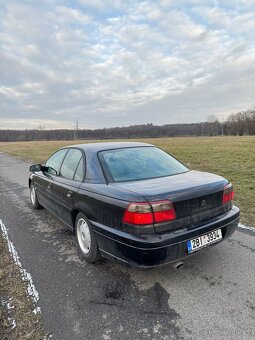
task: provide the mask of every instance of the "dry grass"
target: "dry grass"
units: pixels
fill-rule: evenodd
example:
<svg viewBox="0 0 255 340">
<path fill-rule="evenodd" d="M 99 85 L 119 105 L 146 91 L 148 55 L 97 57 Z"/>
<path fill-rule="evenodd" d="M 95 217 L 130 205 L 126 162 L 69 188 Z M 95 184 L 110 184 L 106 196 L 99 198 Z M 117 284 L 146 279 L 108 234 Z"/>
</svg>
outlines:
<svg viewBox="0 0 255 340">
<path fill-rule="evenodd" d="M 0 259 L 1 257 L 0 266 L 0 339 L 5 340 L 17 340 L 15 339 L 23 340 L 27 339 L 40 340 L 44 338 L 40 316 L 40 314 L 34 314 L 33 311 L 34 307 L 31 300 L 27 297 L 27 283 L 22 280 L 21 274 L 19 269 L 13 261 L 7 248 L 7 244 L 0 231 Z M 15 319 L 16 327 L 12 328 L 11 319 Z M 12 308 L 8 310 L 6 303 L 10 302 Z"/>
<path fill-rule="evenodd" d="M 151 143 L 160 147 L 173 155 L 184 163 L 188 164 L 188 168 L 212 172 L 223 176 L 233 182 L 236 193 L 235 199 L 237 204 L 241 210 L 241 219 L 243 223 L 249 224 L 255 226 L 255 137 L 194 137 L 172 138 L 148 139 L 138 139 L 141 141 Z M 8 153 L 22 159 L 31 160 L 31 162 L 38 163 L 45 161 L 52 152 L 61 147 L 72 144 L 93 142 L 92 141 L 56 141 L 0 143 L 0 150 Z"/>
</svg>

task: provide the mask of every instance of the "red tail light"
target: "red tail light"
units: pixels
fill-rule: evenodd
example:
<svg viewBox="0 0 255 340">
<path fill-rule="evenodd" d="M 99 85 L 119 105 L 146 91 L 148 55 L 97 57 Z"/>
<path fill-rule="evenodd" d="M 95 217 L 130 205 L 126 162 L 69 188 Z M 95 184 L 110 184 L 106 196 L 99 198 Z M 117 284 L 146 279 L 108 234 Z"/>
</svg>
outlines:
<svg viewBox="0 0 255 340">
<path fill-rule="evenodd" d="M 234 199 L 234 195 L 233 186 L 230 182 L 229 184 L 225 185 L 224 188 L 222 204 L 224 205 L 225 204 L 232 201 Z"/>
<path fill-rule="evenodd" d="M 152 209 L 149 203 L 130 203 L 125 211 L 123 218 L 123 222 L 128 224 L 143 225 L 153 224 L 153 216 Z"/>
<path fill-rule="evenodd" d="M 172 202 L 171 202 L 167 200 L 166 201 L 162 201 L 156 202 L 151 203 L 153 209 L 154 217 L 154 221 L 155 223 L 159 223 L 176 219 L 176 216 L 174 208 Z"/>
<path fill-rule="evenodd" d="M 123 218 L 123 223 L 131 224 L 136 225 L 146 225 L 155 223 L 159 223 L 168 221 L 173 220 L 176 218 L 174 207 L 170 201 L 166 200 L 167 201 L 162 201 L 147 203 L 130 203 L 125 211 Z"/>
</svg>

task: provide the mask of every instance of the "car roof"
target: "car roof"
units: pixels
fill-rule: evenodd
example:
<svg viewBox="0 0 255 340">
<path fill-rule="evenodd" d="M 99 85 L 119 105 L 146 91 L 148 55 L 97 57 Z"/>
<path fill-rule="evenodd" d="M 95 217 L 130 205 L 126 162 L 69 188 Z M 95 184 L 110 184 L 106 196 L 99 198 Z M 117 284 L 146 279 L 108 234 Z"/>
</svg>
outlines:
<svg viewBox="0 0 255 340">
<path fill-rule="evenodd" d="M 139 142 L 102 142 L 104 143 L 98 142 L 100 143 L 92 143 L 82 144 L 70 145 L 64 148 L 79 148 L 85 150 L 83 151 L 97 152 L 107 150 L 125 148 L 133 147 L 137 147 L 154 146 L 151 144 Z"/>
</svg>

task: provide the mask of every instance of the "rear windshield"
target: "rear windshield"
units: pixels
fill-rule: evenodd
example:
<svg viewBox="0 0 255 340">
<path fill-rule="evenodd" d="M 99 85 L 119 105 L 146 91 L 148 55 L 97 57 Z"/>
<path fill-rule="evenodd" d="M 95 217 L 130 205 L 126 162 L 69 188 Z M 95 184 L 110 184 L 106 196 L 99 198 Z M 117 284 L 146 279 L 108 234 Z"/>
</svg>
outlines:
<svg viewBox="0 0 255 340">
<path fill-rule="evenodd" d="M 105 173 L 110 183 L 111 182 L 115 182 L 132 181 L 163 177 L 183 173 L 189 171 L 186 167 L 168 154 L 161 150 L 155 147 L 135 147 L 133 148 L 127 148 L 103 151 L 99 152 L 99 158 Z"/>
</svg>

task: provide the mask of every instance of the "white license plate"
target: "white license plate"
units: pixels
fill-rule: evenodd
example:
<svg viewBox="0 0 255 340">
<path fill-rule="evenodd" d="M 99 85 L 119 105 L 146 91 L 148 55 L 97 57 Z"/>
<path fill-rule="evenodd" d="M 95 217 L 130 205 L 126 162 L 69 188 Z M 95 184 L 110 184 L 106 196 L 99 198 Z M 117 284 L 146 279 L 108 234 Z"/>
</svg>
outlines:
<svg viewBox="0 0 255 340">
<path fill-rule="evenodd" d="M 222 234 L 221 229 L 219 229 L 208 233 L 204 235 L 199 236 L 196 238 L 192 239 L 187 242 L 187 246 L 188 252 L 189 254 L 207 246 L 213 243 L 220 241 L 222 238 Z"/>
</svg>

